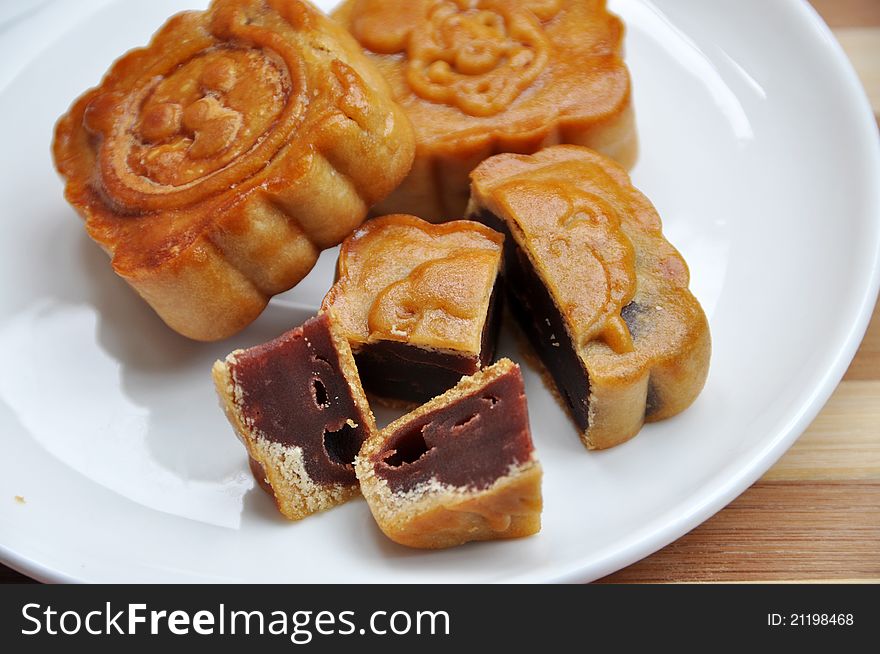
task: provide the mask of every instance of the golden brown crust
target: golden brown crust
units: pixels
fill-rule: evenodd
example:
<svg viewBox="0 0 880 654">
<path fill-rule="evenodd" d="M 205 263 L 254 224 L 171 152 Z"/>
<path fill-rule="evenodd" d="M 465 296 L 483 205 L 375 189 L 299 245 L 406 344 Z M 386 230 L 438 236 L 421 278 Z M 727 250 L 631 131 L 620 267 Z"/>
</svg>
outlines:
<svg viewBox="0 0 880 654">
<path fill-rule="evenodd" d="M 503 236 L 478 223 L 463 220 L 435 226 L 413 216 L 393 215 L 370 220 L 343 243 L 339 257 L 337 281 L 323 301 L 322 310 L 333 309 L 343 331 L 356 351 L 362 345 L 382 340 L 403 342 L 426 348 L 479 355 L 483 330 L 492 293 L 501 264 Z"/>
<path fill-rule="evenodd" d="M 401 186 L 376 208 L 376 213 L 412 213 L 433 221 L 461 218 L 468 198 L 468 174 L 481 160 L 500 152 L 531 152 L 556 143 L 571 143 L 593 147 L 629 166 L 635 161 L 636 141 L 628 72 L 622 58 L 623 23 L 607 11 L 604 0 L 346 0 L 333 16 L 353 33 L 390 84 L 395 98 L 413 119 L 418 143 L 416 159 L 411 173 Z"/>
<path fill-rule="evenodd" d="M 186 12 L 169 19 L 146 48 L 134 50 L 117 61 L 98 87 L 81 96 L 57 125 L 53 150 L 57 168 L 66 181 L 66 198 L 85 219 L 88 232 L 112 257 L 114 270 L 134 287 L 172 328 L 196 340 L 215 340 L 235 333 L 259 315 L 271 296 L 292 287 L 310 271 L 321 250 L 341 242 L 363 219 L 370 205 L 387 195 L 407 173 L 415 151 L 409 119 L 388 97 L 388 86 L 346 32 L 302 0 L 215 0 L 206 12 Z"/>
<path fill-rule="evenodd" d="M 554 146 L 531 156 L 501 154 L 486 161 L 472 173 L 471 216 L 486 210 L 503 219 L 549 291 L 562 316 L 590 381 L 589 413 L 590 426 L 581 436 L 588 448 L 604 449 L 634 437 L 646 420 L 660 420 L 679 413 L 691 404 L 705 384 L 712 345 L 705 313 L 688 289 L 689 271 L 682 257 L 662 235 L 660 218 L 648 200 L 632 186 L 626 171 L 611 160 L 587 149 L 573 146 Z M 628 306 L 629 326 L 620 316 Z"/>
<path fill-rule="evenodd" d="M 387 481 L 376 474 L 375 460 L 390 437 L 418 419 L 480 390 L 518 366 L 507 359 L 503 359 L 492 366 L 463 379 L 457 386 L 392 423 L 363 444 L 355 465 L 362 492 L 380 529 L 395 542 L 411 547 L 429 549 L 446 548 L 473 541 L 518 538 L 537 533 L 541 527 L 542 496 L 541 491 L 542 469 L 534 455 L 525 463 L 513 466 L 486 489 L 452 487 L 434 480 L 407 492 L 393 492 Z"/>
<path fill-rule="evenodd" d="M 300 520 L 314 513 L 332 508 L 360 494 L 358 484 L 319 484 L 312 479 L 305 466 L 301 448 L 272 441 L 251 426 L 245 416 L 243 404 L 246 400 L 241 388 L 236 384 L 233 370 L 239 350 L 213 364 L 212 376 L 221 405 L 237 436 L 247 450 L 250 468 L 258 484 L 272 496 L 281 514 L 291 520 Z M 330 318 L 332 343 L 339 356 L 340 369 L 351 391 L 361 425 L 369 436 L 377 432 L 374 417 L 363 391 L 352 354 L 347 341 L 338 331 L 331 314 Z"/>
<path fill-rule="evenodd" d="M 383 533 L 395 542 L 410 547 L 422 549 L 441 549 L 461 545 L 468 542 L 520 538 L 536 534 L 540 531 L 542 506 L 541 491 L 542 469 L 536 463 L 526 468 L 515 470 L 488 489 L 471 493 L 460 493 L 440 488 L 435 490 L 436 496 L 420 501 L 413 500 L 411 507 L 394 512 L 373 512 L 374 517 Z M 386 500 L 367 490 L 370 480 L 362 481 L 362 490 L 372 510 Z"/>
</svg>

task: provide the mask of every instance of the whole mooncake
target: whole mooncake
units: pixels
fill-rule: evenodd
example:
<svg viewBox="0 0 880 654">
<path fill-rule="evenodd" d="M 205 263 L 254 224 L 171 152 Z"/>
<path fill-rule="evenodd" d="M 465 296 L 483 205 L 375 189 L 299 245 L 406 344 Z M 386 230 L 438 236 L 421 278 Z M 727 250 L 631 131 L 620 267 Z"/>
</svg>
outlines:
<svg viewBox="0 0 880 654">
<path fill-rule="evenodd" d="M 707 377 L 711 348 L 708 322 L 702 308 L 688 289 L 690 271 L 678 251 L 663 237 L 659 215 L 646 197 L 633 187 L 626 172 L 613 161 L 584 147 L 554 146 L 531 156 L 506 154 L 489 158 L 474 171 L 469 216 L 506 233 L 505 271 L 510 308 L 546 368 L 580 430 L 586 447 L 600 449 L 617 445 L 638 433 L 644 422 L 668 418 L 687 408 L 699 394 Z"/>
<path fill-rule="evenodd" d="M 79 98 L 57 124 L 53 152 L 58 169 L 66 181 L 66 198 L 83 217 L 89 234 L 112 258 L 113 269 L 135 289 L 175 331 L 198 340 L 219 340 L 240 330 L 260 314 L 271 296 L 295 286 L 311 269 L 321 251 L 342 241 L 364 219 L 370 206 L 387 195 L 409 171 L 415 150 L 410 121 L 390 98 L 387 85 L 349 34 L 302 0 L 215 0 L 205 12 L 186 12 L 169 19 L 146 48 L 131 51 L 115 63 L 99 85 Z"/>
<path fill-rule="evenodd" d="M 554 143 L 580 144 L 598 150 L 629 167 L 634 162 L 637 150 L 628 71 L 622 58 L 623 23 L 607 11 L 605 0 L 346 0 L 333 16 L 350 30 L 389 82 L 395 97 L 411 118 L 417 137 L 417 155 L 412 171 L 402 185 L 375 209 L 375 214 L 410 213 L 435 222 L 461 218 L 469 197 L 469 172 L 490 155 L 503 152 L 531 153 Z"/>
</svg>

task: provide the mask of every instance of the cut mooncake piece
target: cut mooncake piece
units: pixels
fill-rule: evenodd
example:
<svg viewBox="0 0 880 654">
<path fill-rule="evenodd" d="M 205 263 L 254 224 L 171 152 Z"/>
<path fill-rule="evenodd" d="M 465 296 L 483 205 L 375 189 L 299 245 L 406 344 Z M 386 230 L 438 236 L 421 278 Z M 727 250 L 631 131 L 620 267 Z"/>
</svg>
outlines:
<svg viewBox="0 0 880 654">
<path fill-rule="evenodd" d="M 389 194 L 408 173 L 414 156 L 414 137 L 409 120 L 392 99 L 386 82 L 347 31 L 302 0 L 214 0 L 206 11 L 183 12 L 169 19 L 146 47 L 130 51 L 113 65 L 98 87 L 79 97 L 57 124 L 53 149 L 56 166 L 66 182 L 66 198 L 84 219 L 88 233 L 111 257 L 114 271 L 128 282 L 174 330 L 196 340 L 218 340 L 240 331 L 260 314 L 271 297 L 294 286 L 311 270 L 322 250 L 338 244 L 364 220 L 371 205 Z"/>
<path fill-rule="evenodd" d="M 376 430 L 374 418 L 363 392 L 347 341 L 336 329 L 329 314 L 323 314 L 270 342 L 248 349 L 234 352 L 213 366 L 213 378 L 226 415 L 249 453 L 251 469 L 260 485 L 273 496 L 281 513 L 292 521 L 342 503 L 359 493 L 353 462 L 362 444 Z"/>
<path fill-rule="evenodd" d="M 417 148 L 414 166 L 404 183 L 375 208 L 375 213 L 412 213 L 434 222 L 461 217 L 469 199 L 469 172 L 488 156 L 503 152 L 532 153 L 549 144 L 566 143 L 590 146 L 630 167 L 636 156 L 636 134 L 628 72 L 622 56 L 624 27 L 620 19 L 607 11 L 605 0 L 346 0 L 332 15 L 350 31 L 389 82 L 394 96 L 410 117 L 416 132 Z"/>
<path fill-rule="evenodd" d="M 363 493 L 380 528 L 391 540 L 411 547 L 435 549 L 454 546 L 471 541 L 524 537 L 539 532 L 542 506 L 541 485 L 542 471 L 532 444 L 524 386 L 519 367 L 506 358 L 460 382 L 455 387 L 393 423 L 366 441 L 357 458 L 356 469 Z"/>
<path fill-rule="evenodd" d="M 479 223 L 460 220 L 436 226 L 412 216 L 394 215 L 370 220 L 343 243 L 338 262 L 337 281 L 324 299 L 322 310 L 332 309 L 353 350 L 364 388 L 378 398 L 406 404 L 423 403 L 455 385 L 463 376 L 471 374 L 493 361 L 498 331 L 500 307 L 498 292 L 503 258 L 503 236 Z"/>
<path fill-rule="evenodd" d="M 707 377 L 711 349 L 708 322 L 698 302 L 688 289 L 689 271 L 682 257 L 662 235 L 660 218 L 651 203 L 632 186 L 624 168 L 592 150 L 574 146 L 554 146 L 531 156 L 506 154 L 488 159 L 474 171 L 469 216 L 507 233 L 505 261 L 509 302 L 513 313 L 540 358 L 578 426 L 586 447 L 600 449 L 617 445 L 638 433 L 644 422 L 668 418 L 687 408 L 699 394 Z"/>
</svg>

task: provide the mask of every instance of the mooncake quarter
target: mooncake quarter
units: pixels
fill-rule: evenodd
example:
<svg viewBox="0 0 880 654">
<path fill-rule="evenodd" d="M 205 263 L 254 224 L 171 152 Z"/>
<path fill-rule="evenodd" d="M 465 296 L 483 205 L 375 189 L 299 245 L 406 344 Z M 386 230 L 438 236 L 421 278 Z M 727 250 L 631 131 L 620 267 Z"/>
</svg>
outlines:
<svg viewBox="0 0 880 654">
<path fill-rule="evenodd" d="M 53 149 L 56 166 L 66 182 L 66 198 L 83 217 L 89 234 L 112 258 L 113 269 L 135 289 L 175 331 L 198 340 L 217 340 L 239 331 L 259 315 L 271 296 L 292 287 L 310 271 L 322 249 L 338 244 L 364 219 L 369 207 L 389 193 L 408 172 L 415 150 L 409 119 L 391 99 L 386 83 L 345 30 L 302 0 L 215 0 L 207 11 L 182 13 L 169 19 L 147 47 L 131 51 L 115 63 L 98 86 L 81 96 L 57 124 Z"/>
<path fill-rule="evenodd" d="M 363 392 L 347 341 L 338 332 L 330 315 L 324 313 L 270 342 L 232 353 L 213 367 L 213 378 L 223 408 L 237 435 L 247 449 L 251 469 L 257 481 L 273 497 L 280 512 L 289 519 L 297 520 L 347 501 L 360 492 L 353 465 L 362 443 L 376 431 L 374 418 Z"/>
<path fill-rule="evenodd" d="M 702 308 L 688 289 L 689 271 L 682 256 L 662 235 L 660 218 L 651 203 L 633 187 L 625 170 L 613 161 L 587 148 L 557 145 L 530 156 L 507 154 L 492 157 L 475 169 L 468 215 L 506 233 L 505 272 L 511 310 L 543 363 L 578 426 L 586 447 L 600 449 L 617 445 L 638 433 L 644 422 L 668 418 L 687 408 L 699 394 L 707 377 L 711 349 L 708 323 Z"/>
<path fill-rule="evenodd" d="M 542 470 L 532 443 L 524 386 L 519 367 L 506 358 L 460 381 L 456 386 L 371 436 L 364 444 L 356 460 L 356 471 L 364 496 L 379 527 L 391 540 L 411 547 L 433 549 L 450 547 L 473 541 L 523 537 L 539 532 L 541 525 L 542 497 L 541 488 Z"/>
<path fill-rule="evenodd" d="M 531 153 L 550 144 L 569 143 L 590 146 L 630 167 L 637 150 L 628 71 L 622 58 L 623 23 L 607 11 L 605 0 L 346 0 L 333 15 L 352 33 L 391 85 L 394 97 L 408 113 L 416 130 L 417 152 L 413 169 L 401 186 L 376 208 L 376 213 L 410 213 L 435 222 L 461 217 L 469 199 L 469 172 L 490 155 L 503 152 Z"/>
<path fill-rule="evenodd" d="M 333 310 L 352 348 L 365 389 L 378 398 L 404 404 L 423 403 L 455 385 L 465 375 L 469 375 L 492 362 L 497 338 L 501 305 L 498 297 L 503 254 L 503 236 L 479 222 L 455 221 L 436 226 L 413 216 L 394 215 L 369 220 L 342 244 L 337 267 L 337 281 L 325 297 L 321 310 Z"/>
</svg>

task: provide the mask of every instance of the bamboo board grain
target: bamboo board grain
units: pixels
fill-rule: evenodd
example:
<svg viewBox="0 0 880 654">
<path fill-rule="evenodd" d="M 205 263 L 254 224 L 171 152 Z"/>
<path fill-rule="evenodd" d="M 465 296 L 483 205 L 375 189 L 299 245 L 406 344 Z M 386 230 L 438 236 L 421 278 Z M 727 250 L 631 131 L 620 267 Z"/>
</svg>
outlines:
<svg viewBox="0 0 880 654">
<path fill-rule="evenodd" d="M 825 581 L 880 582 L 880 308 L 878 304 L 863 342 L 840 385 L 809 429 L 765 476 L 716 516 L 661 551 L 601 581 L 606 582 L 821 582 Z M 813 5 L 833 29 L 861 79 L 876 116 L 880 114 L 880 0 L 813 0 Z"/>
<path fill-rule="evenodd" d="M 835 35 L 853 64 L 867 93 L 875 114 L 880 113 L 880 27 L 863 28 L 857 27 L 834 29 Z M 880 6 L 880 0 L 876 0 L 878 6 Z"/>
<path fill-rule="evenodd" d="M 880 2 L 876 0 L 812 0 L 813 5 L 829 26 L 834 29 L 844 27 L 860 26 L 867 27 L 880 27 Z"/>
<path fill-rule="evenodd" d="M 718 514 L 663 550 L 604 579 L 602 583 L 663 582 L 772 582 L 793 581 L 817 583 L 825 581 L 880 582 L 880 372 L 876 348 L 880 341 L 880 307 L 878 303 L 866 336 L 845 378 L 816 419 L 796 443 L 764 477 Z"/>
<path fill-rule="evenodd" d="M 831 481 L 835 480 L 880 482 L 880 385 L 880 381 L 855 381 L 842 383 L 838 388 L 816 420 L 779 462 L 765 474 L 761 481 Z"/>
<path fill-rule="evenodd" d="M 880 379 L 880 303 L 875 308 L 871 322 L 857 354 L 844 377 L 844 381 L 865 380 L 875 380 Z"/>
<path fill-rule="evenodd" d="M 880 581 L 880 484 L 873 482 L 844 481 L 810 482 L 761 481 L 754 485 L 729 506 L 694 531 L 652 556 L 603 580 L 607 582 L 688 582 L 865 581 Z"/>
</svg>

